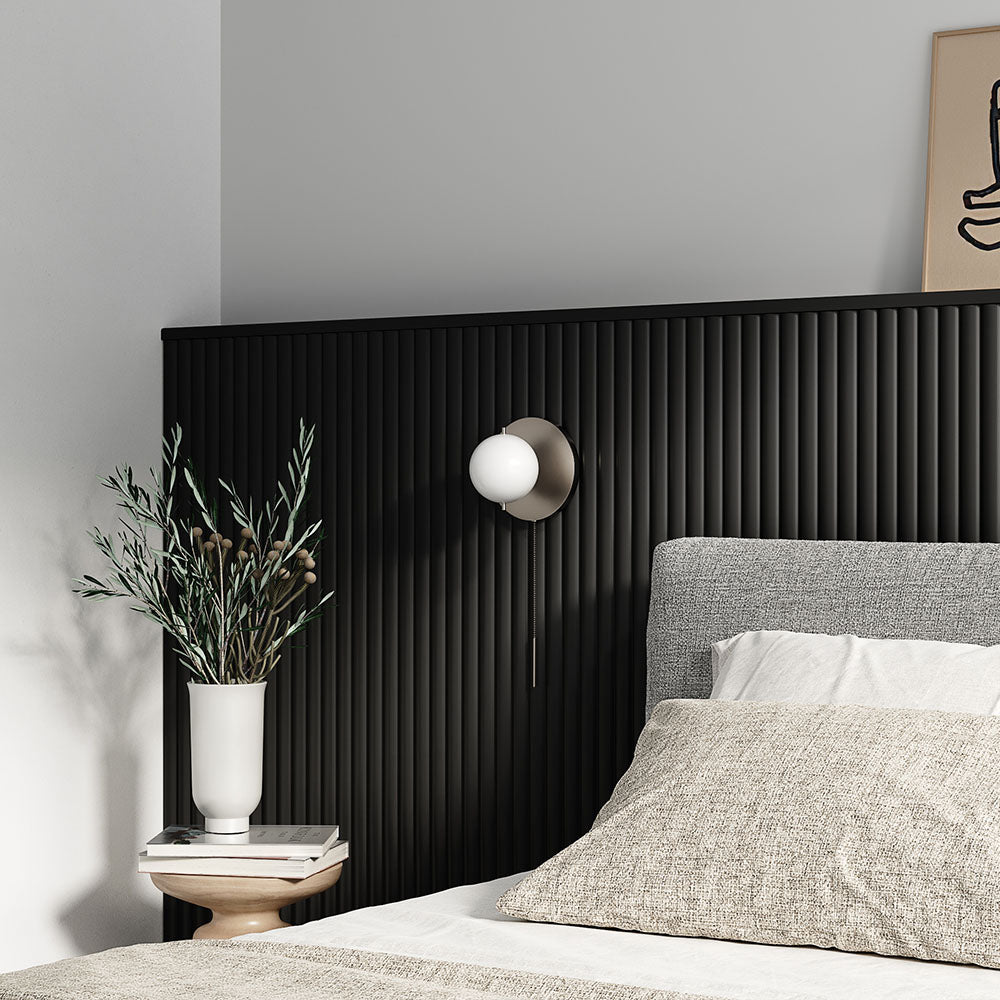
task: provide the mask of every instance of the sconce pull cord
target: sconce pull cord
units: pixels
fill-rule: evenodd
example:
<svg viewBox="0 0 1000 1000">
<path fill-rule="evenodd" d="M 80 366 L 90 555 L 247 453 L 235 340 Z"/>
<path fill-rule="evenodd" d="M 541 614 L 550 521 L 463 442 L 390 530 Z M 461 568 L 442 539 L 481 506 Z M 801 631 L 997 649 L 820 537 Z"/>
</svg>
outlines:
<svg viewBox="0 0 1000 1000">
<path fill-rule="evenodd" d="M 537 663 L 536 651 L 537 639 L 537 521 L 532 521 L 530 533 L 530 559 L 531 563 L 530 576 L 530 624 L 531 660 L 531 686 L 535 689 L 537 677 L 536 669 Z"/>
</svg>

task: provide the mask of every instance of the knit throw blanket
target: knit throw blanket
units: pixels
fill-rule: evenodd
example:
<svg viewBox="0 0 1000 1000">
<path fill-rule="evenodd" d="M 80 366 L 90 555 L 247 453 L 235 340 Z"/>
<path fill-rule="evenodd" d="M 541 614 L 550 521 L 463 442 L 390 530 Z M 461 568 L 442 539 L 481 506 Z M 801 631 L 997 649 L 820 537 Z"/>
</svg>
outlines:
<svg viewBox="0 0 1000 1000">
<path fill-rule="evenodd" d="M 264 1000 L 495 1000 L 531 997 L 543 1000 L 725 1000 L 682 993 L 375 952 L 234 939 L 230 941 L 187 941 L 129 946 L 0 976 L 0 1000 L 247 1000 L 254 997 Z"/>
</svg>

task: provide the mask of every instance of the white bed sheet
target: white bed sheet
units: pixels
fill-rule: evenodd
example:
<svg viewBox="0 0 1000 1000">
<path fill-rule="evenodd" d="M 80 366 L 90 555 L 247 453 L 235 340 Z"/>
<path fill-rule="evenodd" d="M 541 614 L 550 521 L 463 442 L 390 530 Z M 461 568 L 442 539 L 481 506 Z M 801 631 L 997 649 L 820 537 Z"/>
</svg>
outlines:
<svg viewBox="0 0 1000 1000">
<path fill-rule="evenodd" d="M 367 908 L 251 937 L 303 944 L 353 948 L 532 971 L 722 997 L 728 1000 L 1000 1000 L 1000 970 L 797 947 L 781 947 L 519 921 L 496 912 L 495 900 L 522 876 L 514 876 L 381 906 Z"/>
</svg>

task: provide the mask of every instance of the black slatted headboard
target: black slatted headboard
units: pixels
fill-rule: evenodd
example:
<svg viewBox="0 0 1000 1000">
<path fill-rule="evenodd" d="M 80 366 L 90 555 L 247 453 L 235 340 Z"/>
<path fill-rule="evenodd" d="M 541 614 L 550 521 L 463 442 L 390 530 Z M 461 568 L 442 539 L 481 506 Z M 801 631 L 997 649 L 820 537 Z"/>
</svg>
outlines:
<svg viewBox="0 0 1000 1000">
<path fill-rule="evenodd" d="M 319 427 L 312 511 L 328 524 L 322 582 L 338 589 L 338 602 L 276 673 L 268 693 L 264 798 L 257 822 L 340 822 L 352 841 L 352 859 L 338 888 L 299 907 L 295 920 L 526 869 L 585 830 L 628 761 L 644 716 L 646 626 L 652 549 L 658 540 L 685 535 L 962 540 L 1000 539 L 1000 292 L 611 309 L 165 330 L 165 422 L 181 421 L 190 454 L 210 478 L 218 473 L 257 495 L 270 488 L 288 455 L 300 414 Z M 566 509 L 540 528 L 539 687 L 528 687 L 528 530 L 477 496 L 467 479 L 467 458 L 478 441 L 513 418 L 540 415 L 565 426 L 581 452 L 579 489 Z M 194 820 L 189 792 L 185 678 L 168 649 L 165 667 L 165 820 Z M 190 932 L 193 917 L 182 904 L 167 900 L 166 931 L 171 938 Z"/>
</svg>

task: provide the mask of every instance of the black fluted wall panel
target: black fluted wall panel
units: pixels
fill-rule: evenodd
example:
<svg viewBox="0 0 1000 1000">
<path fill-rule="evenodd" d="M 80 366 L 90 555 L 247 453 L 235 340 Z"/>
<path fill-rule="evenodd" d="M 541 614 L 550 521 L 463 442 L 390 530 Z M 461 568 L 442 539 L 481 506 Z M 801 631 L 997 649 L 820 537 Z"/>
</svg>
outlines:
<svg viewBox="0 0 1000 1000">
<path fill-rule="evenodd" d="M 337 590 L 337 601 L 272 675 L 267 700 L 265 787 L 256 822 L 340 823 L 352 842 L 352 858 L 337 889 L 297 907 L 297 921 L 532 867 L 585 830 L 626 765 L 643 718 L 645 623 L 651 550 L 657 541 L 682 534 L 991 541 L 1000 539 L 998 409 L 1000 405 L 1000 309 L 992 293 L 953 295 L 679 309 L 650 307 L 575 313 L 164 331 L 166 422 L 183 424 L 187 452 L 204 472 L 231 478 L 255 497 L 268 493 L 287 458 L 300 414 L 319 428 L 310 512 L 327 524 L 321 583 Z M 580 452 L 580 486 L 566 509 L 539 528 L 539 685 L 531 690 L 527 640 L 528 529 L 477 496 L 466 478 L 467 459 L 479 439 L 526 414 L 543 416 L 566 427 Z M 185 677 L 167 646 L 165 676 L 165 821 L 191 822 Z M 165 931 L 170 938 L 191 933 L 195 911 L 168 900 Z"/>
</svg>

